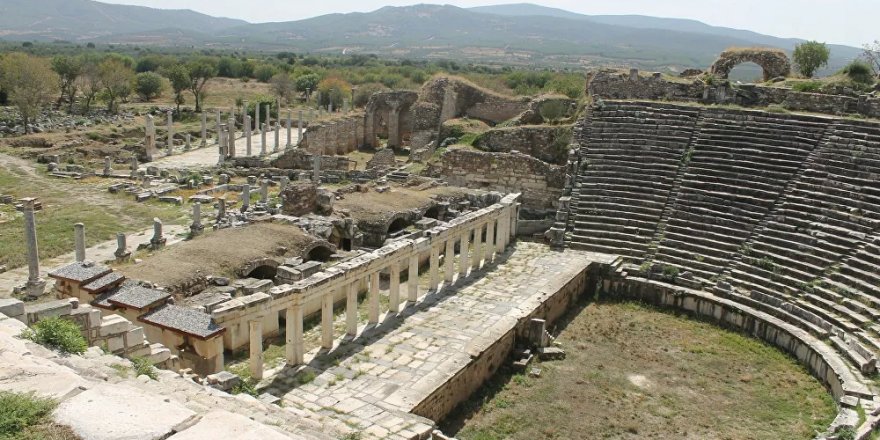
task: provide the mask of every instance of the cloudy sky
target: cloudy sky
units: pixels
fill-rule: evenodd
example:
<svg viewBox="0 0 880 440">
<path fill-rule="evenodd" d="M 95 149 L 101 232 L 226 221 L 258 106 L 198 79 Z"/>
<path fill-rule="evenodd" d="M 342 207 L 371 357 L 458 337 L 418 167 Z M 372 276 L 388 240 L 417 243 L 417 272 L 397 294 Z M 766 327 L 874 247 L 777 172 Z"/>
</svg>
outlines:
<svg viewBox="0 0 880 440">
<path fill-rule="evenodd" d="M 880 0 L 615 0 L 536 0 L 535 3 L 586 14 L 632 14 L 695 19 L 714 25 L 750 30 L 779 37 L 794 37 L 857 46 L 880 38 Z M 129 4 L 174 9 L 186 8 L 212 15 L 243 19 L 252 22 L 285 21 L 307 18 L 330 13 L 367 12 L 388 5 L 408 5 L 416 3 L 433 3 L 429 0 L 323 0 L 316 2 L 297 0 L 262 0 L 255 2 L 236 0 L 101 0 L 108 3 Z M 439 0 L 435 3 L 449 3 L 464 7 L 506 3 L 505 0 L 492 1 L 470 0 Z"/>
</svg>

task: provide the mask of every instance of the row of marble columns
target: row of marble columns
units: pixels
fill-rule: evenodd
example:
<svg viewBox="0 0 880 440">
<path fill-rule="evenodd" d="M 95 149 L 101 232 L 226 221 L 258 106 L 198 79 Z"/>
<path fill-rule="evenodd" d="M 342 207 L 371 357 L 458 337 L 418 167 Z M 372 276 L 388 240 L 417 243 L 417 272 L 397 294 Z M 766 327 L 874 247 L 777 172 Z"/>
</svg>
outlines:
<svg viewBox="0 0 880 440">
<path fill-rule="evenodd" d="M 334 299 L 338 292 L 346 297 L 346 336 L 355 337 L 358 331 L 358 294 L 364 284 L 367 288 L 368 325 L 378 325 L 380 316 L 379 300 L 380 292 L 380 274 L 386 270 L 390 273 L 389 300 L 389 313 L 395 314 L 401 312 L 401 268 L 405 263 L 408 274 L 406 290 L 408 306 L 414 306 L 419 301 L 419 261 L 421 254 L 417 252 L 409 256 L 391 261 L 388 265 L 333 289 L 329 289 L 321 295 L 321 348 L 332 350 L 335 338 L 333 330 L 334 312 Z M 502 252 L 508 245 L 515 230 L 516 207 L 509 207 L 499 216 L 475 225 L 463 232 L 431 244 L 429 264 L 429 292 L 437 292 L 440 288 L 440 267 L 442 250 L 445 276 L 445 286 L 451 286 L 454 280 L 456 260 L 460 279 L 494 261 L 497 253 Z M 298 298 L 286 311 L 286 358 L 289 365 L 299 365 L 303 363 L 305 354 L 303 334 L 303 306 Z M 259 379 L 263 377 L 263 364 L 262 325 L 260 320 L 249 321 L 250 339 L 250 364 L 252 376 Z M 455 244 L 459 243 L 459 256 L 455 257 Z"/>
</svg>

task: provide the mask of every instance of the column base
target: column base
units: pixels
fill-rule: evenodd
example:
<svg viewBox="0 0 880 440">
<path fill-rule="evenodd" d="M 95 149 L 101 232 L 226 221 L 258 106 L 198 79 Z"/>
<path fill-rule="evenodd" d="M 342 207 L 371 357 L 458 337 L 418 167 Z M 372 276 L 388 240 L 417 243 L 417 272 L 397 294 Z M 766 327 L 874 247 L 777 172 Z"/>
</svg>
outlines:
<svg viewBox="0 0 880 440">
<path fill-rule="evenodd" d="M 47 283 L 44 279 L 40 278 L 34 280 L 28 280 L 24 285 L 13 288 L 13 294 L 18 295 L 24 295 L 30 298 L 39 298 L 46 294 L 45 288 L 46 290 Z"/>
</svg>

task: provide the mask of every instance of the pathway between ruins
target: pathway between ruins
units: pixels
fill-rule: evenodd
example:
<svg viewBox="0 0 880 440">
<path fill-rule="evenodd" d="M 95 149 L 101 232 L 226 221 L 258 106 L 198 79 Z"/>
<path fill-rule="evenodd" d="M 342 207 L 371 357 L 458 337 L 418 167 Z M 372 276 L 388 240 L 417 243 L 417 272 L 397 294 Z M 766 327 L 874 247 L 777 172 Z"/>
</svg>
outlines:
<svg viewBox="0 0 880 440">
<path fill-rule="evenodd" d="M 306 358 L 307 368 L 318 375 L 309 383 L 299 386 L 303 368 L 280 367 L 266 372 L 269 393 L 283 398 L 285 407 L 294 407 L 342 420 L 351 426 L 357 426 L 370 438 L 408 438 L 423 431 L 424 425 L 432 422 L 408 413 L 445 384 L 492 344 L 512 329 L 518 321 L 542 305 L 546 299 L 583 273 L 592 262 L 611 264 L 614 258 L 610 255 L 568 250 L 563 254 L 540 244 L 520 242 L 499 257 L 499 261 L 476 272 L 435 294 L 426 296 L 414 307 L 407 307 L 399 317 L 386 315 L 377 327 L 361 325 L 357 338 L 343 341 L 331 352 L 313 350 Z"/>
</svg>

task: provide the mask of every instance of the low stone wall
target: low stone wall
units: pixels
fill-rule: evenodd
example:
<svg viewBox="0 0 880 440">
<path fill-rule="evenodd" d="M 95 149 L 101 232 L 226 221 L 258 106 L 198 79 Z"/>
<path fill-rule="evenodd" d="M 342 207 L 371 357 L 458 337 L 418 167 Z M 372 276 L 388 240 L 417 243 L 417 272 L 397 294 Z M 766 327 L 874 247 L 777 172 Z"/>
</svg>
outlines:
<svg viewBox="0 0 880 440">
<path fill-rule="evenodd" d="M 837 115 L 858 114 L 869 117 L 880 117 L 880 99 L 865 95 L 855 96 L 808 93 L 799 92 L 789 89 L 756 85 L 735 85 L 728 83 L 713 85 L 707 84 L 698 78 L 689 83 L 666 81 L 659 73 L 644 77 L 635 68 L 629 75 L 613 70 L 601 70 L 588 75 L 588 91 L 593 98 L 620 99 L 658 100 L 690 102 L 698 102 L 706 104 L 732 104 L 750 107 L 765 107 L 771 105 L 779 105 L 789 110 L 833 114 Z"/>
<path fill-rule="evenodd" d="M 707 292 L 693 290 L 660 282 L 637 278 L 606 277 L 601 282 L 600 296 L 610 296 L 616 299 L 636 300 L 661 307 L 685 311 L 695 317 L 712 321 L 721 326 L 741 331 L 775 346 L 794 357 L 812 372 L 814 376 L 825 384 L 839 404 L 839 414 L 827 432 L 831 433 L 841 426 L 857 427 L 859 417 L 855 413 L 855 406 L 860 399 L 873 400 L 876 396 L 867 385 L 865 380 L 849 369 L 833 348 L 806 331 L 772 316 L 731 300 L 719 297 Z"/>
<path fill-rule="evenodd" d="M 277 168 L 282 169 L 313 170 L 313 165 L 314 155 L 303 149 L 297 148 L 286 152 L 272 161 L 271 166 Z M 355 169 L 356 163 L 346 157 L 327 155 L 321 157 L 321 170 L 349 171 Z"/>
<path fill-rule="evenodd" d="M 497 191 L 504 193 L 519 192 L 523 194 L 523 207 L 535 210 L 555 210 L 565 184 L 565 167 L 549 164 L 522 153 L 491 153 L 459 149 L 445 151 L 439 162 L 429 165 L 427 172 L 430 176 L 445 179 L 450 185 Z"/>
<path fill-rule="evenodd" d="M 490 122 L 499 123 L 513 118 L 528 110 L 528 102 L 522 101 L 510 101 L 494 100 L 490 101 L 477 103 L 466 110 L 465 114 L 469 117 Z"/>
<path fill-rule="evenodd" d="M 572 134 L 572 126 L 554 126 L 538 125 L 536 126 L 523 126 L 492 129 L 487 131 L 478 137 L 473 145 L 481 150 L 492 152 L 505 152 L 518 151 L 529 155 L 542 161 L 558 165 L 566 165 L 568 157 L 568 149 Z"/>
<path fill-rule="evenodd" d="M 566 314 L 581 297 L 595 286 L 598 266 L 594 264 L 584 268 L 578 275 L 566 280 L 556 280 L 562 285 L 548 286 L 531 298 L 530 302 L 520 305 L 521 316 L 502 321 L 485 331 L 485 336 L 469 348 L 470 363 L 459 371 L 413 408 L 412 413 L 437 421 L 443 420 L 453 409 L 466 400 L 497 372 L 500 367 L 508 360 L 518 338 L 522 340 L 528 340 L 529 322 L 533 319 L 544 319 L 550 326 Z"/>
</svg>

